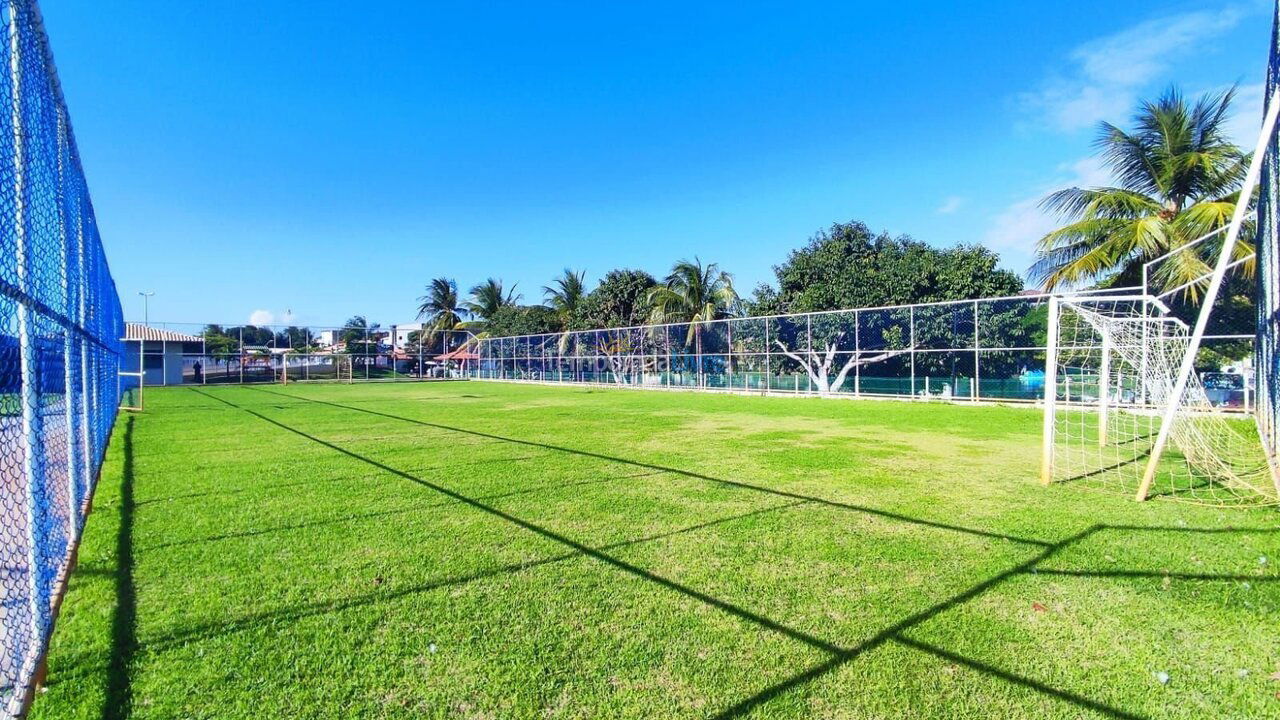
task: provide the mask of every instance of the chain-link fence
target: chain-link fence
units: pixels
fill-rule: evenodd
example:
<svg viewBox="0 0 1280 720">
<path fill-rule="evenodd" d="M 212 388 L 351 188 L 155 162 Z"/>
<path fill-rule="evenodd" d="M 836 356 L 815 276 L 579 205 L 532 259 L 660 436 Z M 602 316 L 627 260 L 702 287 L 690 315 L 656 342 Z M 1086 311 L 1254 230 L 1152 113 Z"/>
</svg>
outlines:
<svg viewBox="0 0 1280 720">
<path fill-rule="evenodd" d="M 131 322 L 126 324 L 122 372 L 140 374 L 143 386 L 284 382 L 448 379 L 467 377 L 474 368 L 476 339 L 471 332 L 456 330 L 433 330 L 419 322 L 394 325 L 321 326 L 154 322 L 146 325 Z"/>
<path fill-rule="evenodd" d="M 4 103 L 0 118 L 0 232 L 4 236 L 0 264 L 0 656 L 0 718 L 21 714 L 50 636 L 58 604 L 116 412 L 119 394 L 117 369 L 123 324 L 119 300 L 105 259 L 76 146 L 36 4 L 30 0 L 2 0 L 0 19 L 5 29 L 5 71 L 0 82 Z"/>
<path fill-rule="evenodd" d="M 475 378 L 638 387 L 861 397 L 888 397 L 976 401 L 1037 401 L 1043 397 L 1048 295 L 1029 294 L 1020 296 L 771 316 L 735 318 L 695 324 L 681 323 L 485 339 L 477 341 L 477 358 L 470 375 Z M 1243 358 L 1251 353 L 1252 336 L 1223 332 L 1207 337 L 1206 345 Z M 1220 394 L 1220 405 L 1243 410 L 1251 404 L 1250 379 L 1241 374 L 1231 390 Z"/>
<path fill-rule="evenodd" d="M 1257 221 L 1257 364 L 1259 397 L 1257 419 L 1269 457 L 1274 461 L 1280 454 L 1280 330 L 1280 137 L 1272 136 L 1261 175 Z M 1265 97 L 1272 98 L 1280 85 L 1280 5 L 1276 7 L 1277 16 L 1273 22 L 1272 42 L 1267 77 Z"/>
</svg>

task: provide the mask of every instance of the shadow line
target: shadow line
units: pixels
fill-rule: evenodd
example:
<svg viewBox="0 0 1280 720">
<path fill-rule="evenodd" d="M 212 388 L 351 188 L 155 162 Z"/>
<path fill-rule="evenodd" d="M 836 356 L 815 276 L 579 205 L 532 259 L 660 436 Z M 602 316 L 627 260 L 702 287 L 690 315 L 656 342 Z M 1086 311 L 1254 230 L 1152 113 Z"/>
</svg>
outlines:
<svg viewBox="0 0 1280 720">
<path fill-rule="evenodd" d="M 343 600 L 323 601 L 260 613 L 228 622 L 208 623 L 164 636 L 143 644 L 152 651 L 187 643 L 193 640 L 247 630 L 260 625 L 301 620 L 307 617 L 331 613 L 393 600 L 446 587 L 457 587 L 477 581 L 582 557 L 584 553 L 575 550 L 548 557 L 504 565 L 468 575 L 428 582 L 396 590 L 374 592 Z M 613 543 L 597 547 L 596 551 L 610 551 L 686 534 L 751 517 L 804 505 L 803 500 L 776 505 L 647 536 Z"/>
<path fill-rule="evenodd" d="M 1031 689 L 1094 711 L 1102 714 L 1129 720 L 1140 720 L 1142 716 L 1127 712 L 1074 693 L 1047 686 L 1041 683 L 926 643 L 899 635 L 893 639 L 899 644 L 940 657 L 954 663 L 962 665 L 1010 683 Z"/>
<path fill-rule="evenodd" d="M 168 542 L 141 548 L 138 552 L 143 553 L 164 549 L 203 544 L 226 540 L 256 537 L 281 532 L 327 526 L 368 519 L 392 516 L 454 505 L 456 501 L 451 500 L 437 503 L 417 504 L 411 507 L 356 514 L 260 529 L 225 533 L 202 537 Z M 485 496 L 480 496 L 476 499 L 495 500 L 535 493 L 617 481 L 624 479 L 644 477 L 662 474 L 657 472 L 648 472 L 628 475 L 612 476 L 569 483 L 544 485 L 532 488 Z"/>
<path fill-rule="evenodd" d="M 112 621 L 112 651 L 106 674 L 106 685 L 101 717 L 105 720 L 124 720 L 131 716 L 133 699 L 132 694 L 131 673 L 134 656 L 138 648 L 137 633 L 137 602 L 134 578 L 133 525 L 135 508 L 133 495 L 134 491 L 133 436 L 135 418 L 130 414 L 126 420 L 122 442 L 123 459 L 119 517 L 116 545 L 115 593 L 116 604 Z"/>
<path fill-rule="evenodd" d="M 737 703 L 713 717 L 732 718 L 747 713 L 784 692 L 825 674 L 890 641 L 897 640 L 901 633 L 983 593 L 1013 576 L 1025 572 L 1067 547 L 1098 531 L 1103 526 L 1095 525 L 1058 542 L 1025 541 L 1041 548 L 1034 556 L 930 607 L 912 614 L 853 647 L 843 647 L 658 575 L 592 548 L 552 531 L 462 495 L 313 436 L 247 408 L 242 408 L 245 412 L 288 431 L 310 439 L 343 454 L 436 490 L 465 503 L 618 569 L 672 590 L 765 629 L 775 632 L 832 655 L 828 661 L 785 680 Z M 527 441 L 507 439 L 513 443 L 537 445 L 580 455 L 662 470 L 676 474 L 797 499 L 808 503 L 862 510 L 855 506 L 710 477 L 675 469 Z M 1137 716 L 1089 699 L 991 668 L 1027 686 L 1039 689 L 1047 694 L 1114 717 L 1129 719 Z M 1002 535 L 919 520 L 866 508 L 870 514 L 897 517 L 912 523 L 955 529 L 983 536 L 1013 539 Z M 315 402 L 435 427 L 454 429 L 462 433 L 496 437 L 474 431 L 462 430 L 322 401 Z M 969 661 L 972 667 L 983 667 L 979 662 Z M 235 405 L 224 399 L 216 398 L 229 405 Z"/>
<path fill-rule="evenodd" d="M 933 618 L 943 612 L 966 602 L 1014 576 L 1025 572 L 1064 549 L 1088 537 L 1104 527 L 1100 525 L 1094 525 L 1057 543 L 1051 544 L 1026 561 L 992 576 L 930 607 L 910 615 L 855 646 L 838 650 L 831 659 L 769 687 L 741 701 L 713 716 L 717 720 L 739 717 L 785 692 L 824 675 L 892 640 L 900 640 L 902 633 Z M 1056 697 L 1075 702 L 1096 711 L 1118 718 L 1133 718 L 1137 717 L 1119 709 L 1104 705 L 1031 680 L 1022 680 L 1024 684 Z"/>
<path fill-rule="evenodd" d="M 829 507 L 858 512 L 913 524 L 1042 547 L 1052 547 L 1051 543 L 1036 539 L 1026 538 L 917 518 L 890 511 L 821 498 L 702 474 L 685 470 L 593 452 L 455 427 L 327 401 L 301 397 L 255 387 L 246 389 L 378 416 L 422 426 L 521 445 L 535 447 L 665 472 L 685 477 L 756 492 L 805 501 Z M 248 412 L 254 412 L 246 408 L 240 408 Z"/>
<path fill-rule="evenodd" d="M 840 647 L 814 635 L 782 624 L 769 618 L 649 571 L 568 537 L 448 488 L 415 476 L 316 437 L 247 408 L 240 408 L 245 412 L 264 421 L 329 448 L 337 452 L 438 492 L 476 509 L 510 523 L 624 572 L 674 591 L 746 621 L 808 645 L 832 653 L 840 652 Z M 237 408 L 234 403 L 193 388 L 197 392 Z"/>
<path fill-rule="evenodd" d="M 1034 573 L 1038 575 L 1045 575 L 1090 578 L 1117 578 L 1185 580 L 1227 582 L 1280 582 L 1280 576 L 1265 575 L 1197 573 L 1169 573 L 1154 571 L 1134 571 L 1130 570 L 1098 571 L 1035 568 Z"/>
</svg>

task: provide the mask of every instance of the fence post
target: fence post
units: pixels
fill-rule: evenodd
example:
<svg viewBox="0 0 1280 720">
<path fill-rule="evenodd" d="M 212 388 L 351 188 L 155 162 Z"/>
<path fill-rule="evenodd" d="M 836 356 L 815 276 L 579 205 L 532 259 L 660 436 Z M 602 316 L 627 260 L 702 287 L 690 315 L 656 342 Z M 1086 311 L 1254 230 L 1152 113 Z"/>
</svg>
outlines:
<svg viewBox="0 0 1280 720">
<path fill-rule="evenodd" d="M 854 378 L 854 394 L 856 398 L 860 396 L 860 378 L 861 360 L 860 337 L 860 320 L 859 313 L 856 309 L 854 312 L 855 336 L 855 344 L 854 353 L 855 357 Z"/>
<path fill-rule="evenodd" d="M 914 318 L 914 306 L 909 307 L 909 335 L 908 342 L 910 350 L 909 360 L 910 362 L 910 376 L 911 380 L 910 395 L 913 399 L 916 395 L 915 386 L 915 365 Z"/>
<path fill-rule="evenodd" d="M 9 9 L 10 60 L 9 68 L 12 91 L 10 106 L 15 160 L 13 180 L 15 255 L 18 288 L 23 297 L 16 303 L 20 354 L 21 404 L 21 428 L 24 446 L 22 459 L 24 475 L 27 479 L 26 495 L 28 600 L 31 628 L 30 646 L 25 649 L 22 678 L 30 677 L 40 654 L 47 619 L 51 610 L 47 601 L 50 595 L 50 585 L 46 578 L 41 540 L 48 535 L 46 528 L 48 511 L 44 485 L 43 464 L 40 457 L 42 431 L 41 400 L 39 389 L 40 377 L 34 337 L 36 329 L 28 303 L 31 296 L 30 273 L 31 252 L 27 245 L 26 188 L 25 170 L 27 165 L 22 105 L 20 22 L 24 12 L 17 3 L 10 2 Z"/>
<path fill-rule="evenodd" d="M 980 346 L 979 321 L 979 304 L 976 299 L 973 304 L 974 349 L 974 377 L 970 395 L 972 400 L 977 400 L 980 396 L 980 354 L 979 350 Z"/>
<path fill-rule="evenodd" d="M 72 358 L 77 354 L 77 324 L 75 320 L 80 269 L 74 259 L 73 240 L 69 228 L 67 205 L 65 162 L 67 155 L 65 111 L 60 106 L 57 110 L 57 177 L 55 194 L 61 239 L 64 271 L 62 276 L 66 323 L 63 329 L 63 406 L 66 427 L 67 477 L 67 540 L 73 546 L 79 532 L 79 487 L 80 467 L 77 461 L 77 424 L 75 378 Z"/>
</svg>

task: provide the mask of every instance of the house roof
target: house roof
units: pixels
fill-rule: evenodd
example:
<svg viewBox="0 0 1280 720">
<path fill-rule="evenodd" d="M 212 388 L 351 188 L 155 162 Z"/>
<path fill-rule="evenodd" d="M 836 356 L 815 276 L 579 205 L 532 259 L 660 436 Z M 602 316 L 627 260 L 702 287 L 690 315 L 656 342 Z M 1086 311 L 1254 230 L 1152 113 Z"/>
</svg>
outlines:
<svg viewBox="0 0 1280 720">
<path fill-rule="evenodd" d="M 202 342 L 202 337 L 160 328 L 153 327 L 137 323 L 126 323 L 125 335 L 121 340 L 128 341 L 185 342 Z"/>
<path fill-rule="evenodd" d="M 436 356 L 436 359 L 441 361 L 456 360 L 479 360 L 479 355 L 471 350 L 467 345 L 463 345 L 453 351 Z"/>
</svg>

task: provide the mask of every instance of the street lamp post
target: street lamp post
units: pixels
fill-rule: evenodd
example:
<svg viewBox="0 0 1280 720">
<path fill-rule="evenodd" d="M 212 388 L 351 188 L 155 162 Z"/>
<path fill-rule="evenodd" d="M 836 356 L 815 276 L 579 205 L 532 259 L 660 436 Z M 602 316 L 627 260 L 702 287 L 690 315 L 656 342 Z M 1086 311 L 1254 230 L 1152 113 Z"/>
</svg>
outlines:
<svg viewBox="0 0 1280 720">
<path fill-rule="evenodd" d="M 149 298 L 155 295 L 155 291 L 144 292 L 140 291 L 138 294 L 144 298 L 144 325 L 149 324 Z"/>
</svg>

